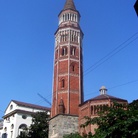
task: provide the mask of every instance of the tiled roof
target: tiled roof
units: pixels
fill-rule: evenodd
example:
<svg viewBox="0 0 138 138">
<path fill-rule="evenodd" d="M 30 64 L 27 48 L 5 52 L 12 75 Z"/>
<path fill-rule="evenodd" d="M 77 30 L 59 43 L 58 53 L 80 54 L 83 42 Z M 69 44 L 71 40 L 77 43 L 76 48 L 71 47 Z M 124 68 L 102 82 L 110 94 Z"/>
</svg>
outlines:
<svg viewBox="0 0 138 138">
<path fill-rule="evenodd" d="M 76 10 L 76 8 L 73 0 L 66 0 L 65 7 L 64 5 L 64 10 L 71 9 L 72 10 Z"/>
<path fill-rule="evenodd" d="M 52 110 L 50 108 L 38 105 L 27 103 L 14 100 L 12 100 L 13 102 L 20 106 L 24 106 L 25 107 L 37 109 L 49 111 Z"/>
<path fill-rule="evenodd" d="M 115 97 L 110 95 L 104 94 L 97 96 L 89 100 L 102 100 L 107 99 L 119 101 L 127 101 L 127 100 Z"/>
<path fill-rule="evenodd" d="M 82 105 L 88 102 L 88 101 L 92 101 L 105 100 L 110 99 L 108 100 L 115 101 L 120 102 L 118 101 L 123 102 L 127 102 L 127 100 L 116 97 L 110 95 L 104 94 L 101 95 L 97 96 L 88 100 L 81 104 Z"/>
</svg>

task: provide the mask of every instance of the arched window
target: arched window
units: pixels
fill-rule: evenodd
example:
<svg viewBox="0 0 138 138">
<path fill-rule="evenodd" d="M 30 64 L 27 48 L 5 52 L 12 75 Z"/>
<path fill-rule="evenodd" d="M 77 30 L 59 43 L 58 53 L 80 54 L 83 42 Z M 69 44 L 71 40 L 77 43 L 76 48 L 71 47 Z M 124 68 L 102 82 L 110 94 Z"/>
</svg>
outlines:
<svg viewBox="0 0 138 138">
<path fill-rule="evenodd" d="M 19 127 L 19 129 L 23 129 L 27 128 L 27 125 L 25 124 L 21 124 Z"/>
<path fill-rule="evenodd" d="M 74 72 L 75 70 L 75 65 L 71 65 L 71 71 Z"/>
<path fill-rule="evenodd" d="M 75 72 L 76 66 L 77 65 L 73 62 L 74 63 L 71 63 L 70 67 L 70 71 L 73 72 Z"/>
<path fill-rule="evenodd" d="M 93 110 L 94 110 L 92 105 L 91 108 L 91 115 L 93 115 Z"/>
<path fill-rule="evenodd" d="M 74 73 L 75 69 L 75 65 L 72 65 L 72 70 Z"/>
<path fill-rule="evenodd" d="M 11 103 L 10 108 L 11 111 L 13 109 L 13 105 Z"/>
<path fill-rule="evenodd" d="M 63 21 L 65 21 L 65 16 L 63 14 Z"/>
<path fill-rule="evenodd" d="M 19 127 L 18 134 L 21 135 L 23 134 L 23 129 L 24 131 L 27 127 L 27 125 L 25 124 L 21 124 Z"/>
<path fill-rule="evenodd" d="M 67 54 L 67 49 L 68 48 L 64 47 L 62 49 L 62 56 L 68 55 Z"/>
<path fill-rule="evenodd" d="M 76 14 L 75 16 L 75 22 L 76 20 Z"/>
<path fill-rule="evenodd" d="M 12 124 L 11 127 L 12 130 L 14 128 L 14 124 Z"/>
<path fill-rule="evenodd" d="M 67 14 L 65 14 L 65 21 L 67 21 Z"/>
<path fill-rule="evenodd" d="M 63 78 L 61 81 L 61 88 L 64 88 L 65 86 L 65 80 Z"/>
<path fill-rule="evenodd" d="M 5 127 L 4 129 L 5 133 L 7 131 L 7 127 Z"/>
<path fill-rule="evenodd" d="M 76 53 L 76 48 L 73 47 L 71 51 L 71 55 L 73 55 L 73 57 Z"/>
<path fill-rule="evenodd" d="M 3 133 L 2 136 L 2 138 L 7 138 L 7 133 Z"/>
<path fill-rule="evenodd" d="M 69 19 L 69 13 L 68 15 L 68 21 Z"/>
</svg>

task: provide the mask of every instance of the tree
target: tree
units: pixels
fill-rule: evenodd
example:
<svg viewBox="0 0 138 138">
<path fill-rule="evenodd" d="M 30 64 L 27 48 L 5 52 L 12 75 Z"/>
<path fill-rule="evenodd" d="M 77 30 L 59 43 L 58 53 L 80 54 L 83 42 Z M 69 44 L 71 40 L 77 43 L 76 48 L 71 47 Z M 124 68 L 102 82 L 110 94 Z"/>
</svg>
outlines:
<svg viewBox="0 0 138 138">
<path fill-rule="evenodd" d="M 77 133 L 70 133 L 72 134 L 64 135 L 63 138 L 84 138 L 82 137 Z"/>
<path fill-rule="evenodd" d="M 82 136 L 78 133 L 73 133 L 66 135 L 63 136 L 63 138 L 92 138 L 92 133 L 90 131 L 90 133 Z"/>
<path fill-rule="evenodd" d="M 48 116 L 47 112 L 39 112 L 32 114 L 32 123 L 28 129 L 24 130 L 22 134 L 17 137 L 18 138 L 48 138 L 48 134 L 49 128 L 48 130 L 49 126 L 49 114 Z"/>
<path fill-rule="evenodd" d="M 92 118 L 86 117 L 85 116 L 86 120 L 85 124 L 81 125 L 81 127 L 85 127 L 91 124 L 97 124 L 98 126 L 98 127 L 95 131 L 93 138 L 133 138 L 138 138 L 138 100 L 136 100 L 131 103 L 127 105 L 117 104 L 119 103 L 114 103 L 114 106 L 112 107 L 106 107 L 103 111 L 98 113 L 99 117 Z"/>
</svg>

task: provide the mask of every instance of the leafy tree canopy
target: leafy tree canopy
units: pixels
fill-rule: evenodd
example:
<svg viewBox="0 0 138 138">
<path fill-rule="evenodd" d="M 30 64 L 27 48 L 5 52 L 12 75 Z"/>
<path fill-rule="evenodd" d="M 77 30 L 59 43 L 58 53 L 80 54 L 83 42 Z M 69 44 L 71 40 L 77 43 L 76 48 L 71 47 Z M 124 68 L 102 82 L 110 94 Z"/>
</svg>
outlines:
<svg viewBox="0 0 138 138">
<path fill-rule="evenodd" d="M 103 110 L 103 111 L 98 113 L 99 117 L 92 118 L 86 117 L 86 123 L 82 125 L 81 126 L 81 127 L 85 127 L 91 124 L 97 124 L 98 126 L 98 127 L 95 131 L 95 135 L 94 133 L 93 138 L 138 138 L 138 100 L 136 100 L 131 103 L 127 105 L 117 104 L 119 103 L 114 103 L 114 106 L 112 107 L 108 107 Z"/>
<path fill-rule="evenodd" d="M 83 138 L 77 133 L 70 133 L 72 134 L 64 135 L 63 138 Z"/>
</svg>

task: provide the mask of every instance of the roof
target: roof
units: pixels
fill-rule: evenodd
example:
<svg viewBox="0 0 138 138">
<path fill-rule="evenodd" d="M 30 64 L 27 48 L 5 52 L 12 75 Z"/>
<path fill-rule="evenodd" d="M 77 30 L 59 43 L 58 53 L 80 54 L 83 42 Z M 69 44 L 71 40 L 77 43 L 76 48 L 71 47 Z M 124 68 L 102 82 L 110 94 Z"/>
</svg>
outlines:
<svg viewBox="0 0 138 138">
<path fill-rule="evenodd" d="M 83 103 L 82 104 L 82 105 L 89 101 L 94 101 L 101 100 L 105 100 L 110 99 L 112 101 L 118 101 L 123 102 L 127 102 L 127 100 L 116 97 L 110 95 L 104 94 L 97 96 L 88 100 Z"/>
<path fill-rule="evenodd" d="M 63 10 L 71 9 L 72 10 L 76 10 L 76 8 L 73 0 L 66 0 L 66 2 L 64 6 L 64 9 Z"/>
<path fill-rule="evenodd" d="M 34 114 L 36 112 L 22 110 L 18 109 L 15 110 L 3 116 L 4 119 L 9 117 L 15 114 L 16 113 L 20 113 L 30 115 Z"/>
<path fill-rule="evenodd" d="M 36 109 L 45 110 L 50 111 L 52 109 L 50 108 L 38 105 L 27 103 L 19 101 L 13 100 L 12 99 L 13 102 L 20 106 L 22 106 Z"/>
<path fill-rule="evenodd" d="M 109 99 L 119 101 L 127 101 L 127 100 L 115 97 L 110 95 L 104 94 L 97 96 L 91 99 L 92 100 L 100 100 Z"/>
<path fill-rule="evenodd" d="M 73 0 L 66 0 L 63 10 L 62 9 L 58 16 L 60 16 L 60 15 L 63 11 L 70 10 L 77 12 L 80 17 L 82 16 L 80 15 L 79 11 L 76 10 L 76 7 Z"/>
</svg>

